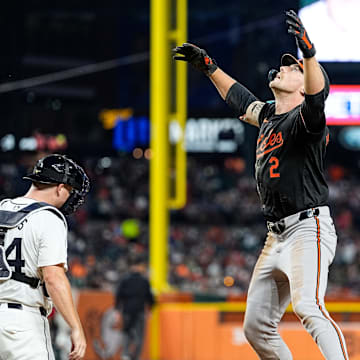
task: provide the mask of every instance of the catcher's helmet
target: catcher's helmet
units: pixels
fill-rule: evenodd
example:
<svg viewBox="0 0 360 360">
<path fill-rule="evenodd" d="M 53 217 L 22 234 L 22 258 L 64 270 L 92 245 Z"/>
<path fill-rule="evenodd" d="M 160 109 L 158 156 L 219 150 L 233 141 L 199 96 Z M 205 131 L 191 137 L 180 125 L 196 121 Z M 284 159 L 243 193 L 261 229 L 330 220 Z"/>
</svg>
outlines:
<svg viewBox="0 0 360 360">
<path fill-rule="evenodd" d="M 73 188 L 71 192 L 70 196 L 60 210 L 66 215 L 67 215 L 76 211 L 80 205 L 84 203 L 84 196 L 88 193 L 90 185 L 89 179 L 84 170 L 72 160 L 63 155 L 53 154 L 45 157 L 37 161 L 32 173 L 25 176 L 22 178 L 36 182 L 46 184 L 57 184 L 61 183 L 69 185 Z"/>
<path fill-rule="evenodd" d="M 281 65 L 284 66 L 289 66 L 293 64 L 298 64 L 302 72 L 304 68 L 302 59 L 297 59 L 292 55 L 287 53 L 282 55 L 281 60 Z M 319 63 L 320 68 L 322 71 L 324 78 L 325 84 L 324 89 L 325 99 L 327 98 L 329 94 L 330 82 L 329 78 L 324 68 Z"/>
</svg>

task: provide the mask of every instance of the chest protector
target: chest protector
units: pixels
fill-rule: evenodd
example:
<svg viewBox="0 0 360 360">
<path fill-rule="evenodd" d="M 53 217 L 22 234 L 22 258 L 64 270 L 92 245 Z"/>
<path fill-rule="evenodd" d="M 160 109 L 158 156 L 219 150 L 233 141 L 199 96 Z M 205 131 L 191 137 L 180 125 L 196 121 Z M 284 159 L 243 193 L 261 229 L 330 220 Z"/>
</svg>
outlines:
<svg viewBox="0 0 360 360">
<path fill-rule="evenodd" d="M 10 279 L 25 283 L 33 288 L 37 288 L 40 283 L 40 279 L 27 276 L 20 272 L 12 271 L 6 258 L 6 252 L 4 247 L 5 243 L 5 237 L 8 230 L 18 226 L 28 217 L 32 214 L 39 211 L 46 210 L 53 212 L 56 215 L 67 225 L 64 215 L 56 208 L 44 202 L 37 202 L 29 205 L 18 211 L 14 211 L 0 210 L 0 281 L 4 281 Z"/>
</svg>

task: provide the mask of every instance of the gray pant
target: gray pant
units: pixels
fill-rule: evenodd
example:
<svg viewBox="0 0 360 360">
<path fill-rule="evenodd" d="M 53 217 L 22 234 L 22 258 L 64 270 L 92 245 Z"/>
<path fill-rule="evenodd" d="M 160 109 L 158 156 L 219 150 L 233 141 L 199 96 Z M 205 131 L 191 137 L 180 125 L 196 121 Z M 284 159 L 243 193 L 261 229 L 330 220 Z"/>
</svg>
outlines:
<svg viewBox="0 0 360 360">
<path fill-rule="evenodd" d="M 331 318 L 325 307 L 324 300 L 327 284 L 329 266 L 334 258 L 337 241 L 337 237 L 328 207 L 319 207 L 321 214 L 299 221 L 299 214 L 292 215 L 284 219 L 285 230 L 279 235 L 269 231 L 265 245 L 254 269 L 248 293 L 247 306 L 244 323 L 244 330 L 246 338 L 262 360 L 292 360 L 292 354 L 278 332 L 278 325 L 291 300 L 294 311 L 306 329 L 316 342 L 325 358 L 329 360 L 348 360 L 344 337 L 339 327 Z"/>
<path fill-rule="evenodd" d="M 144 336 L 145 315 L 144 312 L 123 314 L 123 344 L 122 353 L 123 357 L 130 357 L 131 360 L 139 360 L 141 353 L 143 344 Z"/>
</svg>

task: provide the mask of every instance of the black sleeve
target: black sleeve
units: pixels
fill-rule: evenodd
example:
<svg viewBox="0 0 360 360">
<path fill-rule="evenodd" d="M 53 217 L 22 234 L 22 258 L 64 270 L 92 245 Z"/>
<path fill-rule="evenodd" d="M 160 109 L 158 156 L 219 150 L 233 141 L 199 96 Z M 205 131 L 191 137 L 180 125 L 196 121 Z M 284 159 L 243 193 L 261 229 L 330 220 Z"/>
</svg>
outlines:
<svg viewBox="0 0 360 360">
<path fill-rule="evenodd" d="M 239 83 L 237 82 L 231 86 L 226 96 L 225 101 L 229 106 L 231 108 L 235 111 L 237 117 L 241 116 L 245 114 L 248 107 L 251 103 L 258 100 L 249 90 Z"/>
<path fill-rule="evenodd" d="M 266 102 L 260 112 L 258 118 L 259 126 L 260 128 L 265 118 L 268 118 L 275 113 L 275 102 L 271 101 L 272 102 Z"/>
<path fill-rule="evenodd" d="M 323 90 L 317 94 L 311 95 L 305 94 L 305 100 L 301 106 L 300 112 L 303 125 L 307 133 L 311 134 L 322 133 L 326 126 L 326 119 L 324 110 L 325 106 L 325 97 L 324 90 Z"/>
</svg>

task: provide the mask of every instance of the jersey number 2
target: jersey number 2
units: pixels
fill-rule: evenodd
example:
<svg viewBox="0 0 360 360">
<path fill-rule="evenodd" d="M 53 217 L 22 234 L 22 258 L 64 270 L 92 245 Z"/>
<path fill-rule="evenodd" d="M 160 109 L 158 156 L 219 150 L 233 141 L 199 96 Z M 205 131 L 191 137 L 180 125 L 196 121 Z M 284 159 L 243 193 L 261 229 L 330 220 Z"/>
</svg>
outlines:
<svg viewBox="0 0 360 360">
<path fill-rule="evenodd" d="M 25 261 L 21 259 L 22 242 L 22 238 L 14 238 L 14 239 L 11 244 L 7 248 L 5 253 L 7 261 L 9 266 L 15 268 L 15 272 L 20 273 L 21 273 L 21 268 L 25 266 Z M 9 260 L 8 258 L 9 256 L 14 249 L 15 251 L 15 260 Z"/>
<path fill-rule="evenodd" d="M 277 169 L 279 165 L 279 161 L 277 157 L 273 156 L 269 159 L 269 163 L 273 163 L 274 164 L 270 166 L 270 178 L 276 178 L 280 177 L 280 174 L 281 173 L 273 171 Z"/>
</svg>

